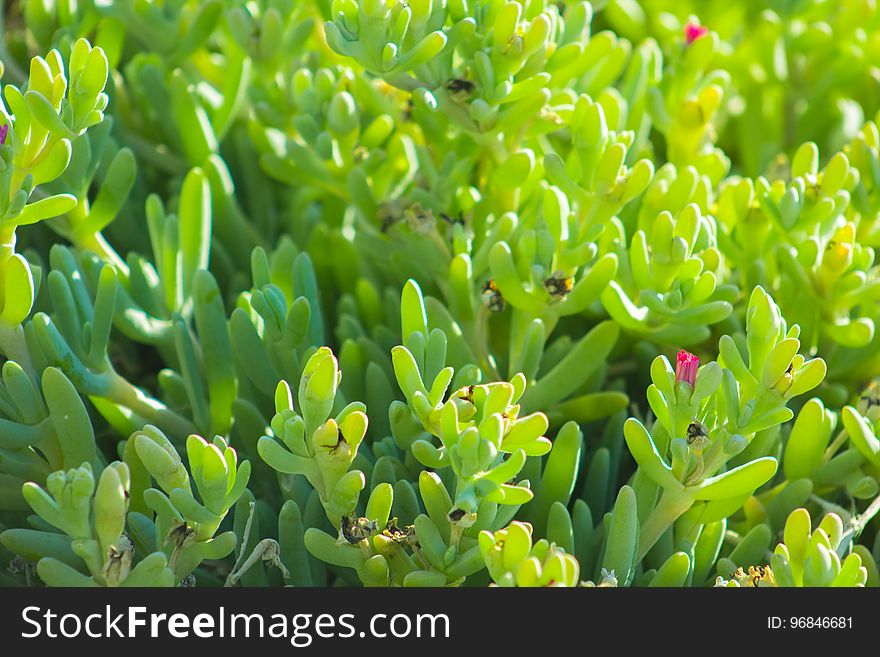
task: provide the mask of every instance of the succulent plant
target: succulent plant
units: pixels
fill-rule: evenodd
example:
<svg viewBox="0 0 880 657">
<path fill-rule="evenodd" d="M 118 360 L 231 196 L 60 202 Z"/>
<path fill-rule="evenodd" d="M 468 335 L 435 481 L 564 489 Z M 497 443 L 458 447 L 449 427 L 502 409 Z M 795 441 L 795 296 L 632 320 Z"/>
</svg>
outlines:
<svg viewBox="0 0 880 657">
<path fill-rule="evenodd" d="M 874 252 L 880 245 L 880 95 L 875 74 L 880 14 L 867 2 L 750 3 L 550 0 L 180 0 L 175 2 L 21 3 L 0 43 L 0 584 L 63 586 L 877 586 L 880 475 L 880 275 Z"/>
</svg>

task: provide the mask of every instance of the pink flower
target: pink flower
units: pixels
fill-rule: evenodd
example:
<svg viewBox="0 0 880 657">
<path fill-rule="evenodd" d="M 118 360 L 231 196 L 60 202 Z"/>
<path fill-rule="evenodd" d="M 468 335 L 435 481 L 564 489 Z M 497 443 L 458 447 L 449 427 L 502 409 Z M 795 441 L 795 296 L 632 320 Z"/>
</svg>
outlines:
<svg viewBox="0 0 880 657">
<path fill-rule="evenodd" d="M 4 145 L 6 141 L 7 135 L 8 135 L 9 125 L 0 126 L 0 145 Z"/>
<path fill-rule="evenodd" d="M 685 382 L 692 387 L 694 386 L 697 370 L 699 366 L 699 358 L 696 356 L 684 350 L 680 350 L 677 355 L 677 359 L 675 375 L 676 382 Z"/>
<path fill-rule="evenodd" d="M 685 40 L 687 45 L 691 45 L 695 41 L 707 35 L 708 33 L 708 28 L 693 22 L 686 23 L 684 30 Z"/>
</svg>

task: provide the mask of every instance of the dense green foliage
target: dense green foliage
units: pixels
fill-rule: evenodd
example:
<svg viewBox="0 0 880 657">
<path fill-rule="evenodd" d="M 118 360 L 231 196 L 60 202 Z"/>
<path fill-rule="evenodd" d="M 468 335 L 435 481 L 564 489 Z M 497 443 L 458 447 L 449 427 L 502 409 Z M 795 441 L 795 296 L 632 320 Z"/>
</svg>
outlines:
<svg viewBox="0 0 880 657">
<path fill-rule="evenodd" d="M 879 586 L 880 533 L 872 520 L 880 507 L 880 335 L 880 267 L 874 261 L 880 239 L 880 14 L 872 0 L 704 1 L 394 0 L 22 0 L 3 7 L 0 131 L 0 584 L 88 586 L 487 586 L 827 586 Z"/>
</svg>

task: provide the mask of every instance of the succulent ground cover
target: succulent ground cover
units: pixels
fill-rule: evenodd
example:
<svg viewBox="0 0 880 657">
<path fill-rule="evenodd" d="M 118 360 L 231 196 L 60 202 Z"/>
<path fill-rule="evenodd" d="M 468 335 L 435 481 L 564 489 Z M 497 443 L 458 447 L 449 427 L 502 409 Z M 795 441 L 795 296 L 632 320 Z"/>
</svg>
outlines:
<svg viewBox="0 0 880 657">
<path fill-rule="evenodd" d="M 880 431 L 880 269 L 874 259 L 880 243 L 880 13 L 870 0 L 712 1 L 387 0 L 31 0 L 3 3 L 0 111 L 0 583 L 11 586 L 879 586 Z"/>
</svg>

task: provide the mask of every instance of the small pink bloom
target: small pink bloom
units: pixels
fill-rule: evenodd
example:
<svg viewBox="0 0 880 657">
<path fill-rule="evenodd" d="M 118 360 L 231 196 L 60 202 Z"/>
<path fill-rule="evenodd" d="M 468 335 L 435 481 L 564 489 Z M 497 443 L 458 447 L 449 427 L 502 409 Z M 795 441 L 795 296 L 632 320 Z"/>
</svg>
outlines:
<svg viewBox="0 0 880 657">
<path fill-rule="evenodd" d="M 685 40 L 687 45 L 691 45 L 695 41 L 707 35 L 708 33 L 708 28 L 693 22 L 686 23 L 684 30 Z"/>
<path fill-rule="evenodd" d="M 4 145 L 7 137 L 9 128 L 8 124 L 6 125 L 0 126 L 0 145 Z"/>
<path fill-rule="evenodd" d="M 699 358 L 696 356 L 684 350 L 680 350 L 677 355 L 677 359 L 675 375 L 676 382 L 686 382 L 692 387 L 694 386 L 697 370 L 699 366 Z"/>
</svg>

